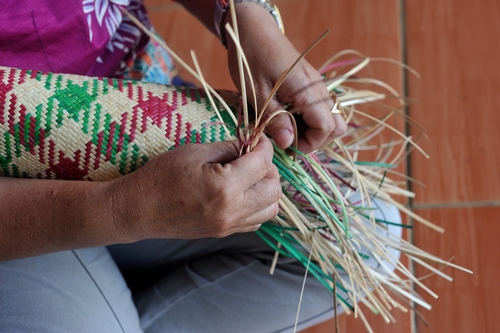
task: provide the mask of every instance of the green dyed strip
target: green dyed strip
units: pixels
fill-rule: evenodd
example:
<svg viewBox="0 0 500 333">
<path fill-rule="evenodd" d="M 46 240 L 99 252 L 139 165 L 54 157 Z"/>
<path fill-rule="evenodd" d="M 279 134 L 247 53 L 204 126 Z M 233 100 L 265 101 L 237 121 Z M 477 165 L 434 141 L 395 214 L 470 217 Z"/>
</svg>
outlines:
<svg viewBox="0 0 500 333">
<path fill-rule="evenodd" d="M 12 176 L 18 178 L 19 178 L 20 174 L 18 166 L 16 164 L 12 164 Z"/>
<path fill-rule="evenodd" d="M 34 140 L 36 145 L 39 145 L 40 143 L 40 132 L 42 123 L 43 109 L 42 105 L 40 104 L 34 109 L 36 109 L 35 118 L 35 128 L 34 132 L 35 137 Z"/>
<path fill-rule="evenodd" d="M 207 131 L 205 126 L 203 126 L 202 125 L 200 134 L 201 140 L 202 143 L 206 143 L 207 141 Z"/>
<path fill-rule="evenodd" d="M 45 113 L 45 132 L 47 136 L 51 133 L 53 117 L 52 117 L 54 109 L 54 97 L 52 96 L 48 98 L 47 103 L 47 107 Z M 43 106 L 41 108 L 43 111 Z"/>
<path fill-rule="evenodd" d="M 96 104 L 95 111 L 93 119 L 92 134 L 92 142 L 95 146 L 96 145 L 98 144 L 98 140 L 99 126 L 101 115 L 101 110 L 102 108 L 100 104 Z"/>
<path fill-rule="evenodd" d="M 287 252 L 284 251 L 284 249 L 279 247 L 275 244 L 259 230 L 258 230 L 254 232 L 269 246 L 275 251 L 279 252 L 280 254 L 281 255 L 287 257 L 294 258 L 292 255 Z"/>
<path fill-rule="evenodd" d="M 82 132 L 86 134 L 90 133 L 89 132 L 89 128 L 90 114 L 90 108 L 84 110 L 82 121 Z"/>
<path fill-rule="evenodd" d="M 208 111 L 213 111 L 212 105 L 208 97 L 205 97 L 204 99 L 205 109 Z"/>
<path fill-rule="evenodd" d="M 219 126 L 218 125 L 219 129 L 220 140 L 216 140 L 219 141 L 225 141 L 226 139 L 226 134 L 224 126 Z"/>
<path fill-rule="evenodd" d="M 28 113 L 25 118 L 24 129 L 24 142 L 25 142 L 24 146 L 26 150 L 29 150 L 30 134 L 30 125 L 32 120 L 31 116 L 30 118 Z"/>
<path fill-rule="evenodd" d="M 375 222 L 382 223 L 384 224 L 397 226 L 408 229 L 413 229 L 413 226 L 400 223 L 391 222 L 386 220 L 375 218 L 374 217 Z M 357 214 L 368 220 L 372 219 L 371 218 L 369 215 L 363 214 L 359 212 Z"/>
<path fill-rule="evenodd" d="M 6 155 L 5 157 L 1 157 L 0 162 L 1 160 L 1 166 L 3 170 L 3 176 L 10 177 L 11 175 L 10 168 L 9 170 L 9 165 L 12 161 L 11 150 L 10 135 L 9 131 L 4 133 L 5 143 L 5 151 Z"/>
<path fill-rule="evenodd" d="M 215 142 L 217 141 L 216 136 L 216 130 L 215 126 L 210 126 L 210 142 Z"/>
<path fill-rule="evenodd" d="M 121 151 L 120 152 L 121 156 L 119 166 L 119 170 L 120 174 L 125 175 L 128 167 L 127 162 L 130 138 L 128 134 L 125 134 L 123 138 L 123 142 Z"/>
<path fill-rule="evenodd" d="M 139 166 L 138 166 L 139 148 L 135 143 L 132 147 L 132 154 L 130 167 L 130 171 L 132 172 L 136 170 Z"/>
<path fill-rule="evenodd" d="M 394 168 L 394 165 L 392 164 L 376 162 L 362 161 L 355 161 L 354 164 L 359 165 L 375 166 L 378 167 L 391 169 Z"/>
<path fill-rule="evenodd" d="M 102 86 L 103 84 L 102 90 L 102 94 L 105 95 L 109 93 L 108 81 L 107 80 L 103 80 L 105 81 L 102 81 Z"/>
<path fill-rule="evenodd" d="M 278 166 L 281 176 L 288 180 L 291 184 L 293 186 L 312 204 L 316 211 L 323 219 L 327 223 L 329 223 L 328 218 L 324 214 L 324 212 L 331 216 L 340 227 L 345 227 L 338 220 L 335 214 L 329 210 L 326 206 L 322 201 L 317 199 L 317 193 L 314 193 L 307 184 L 303 182 L 298 179 L 296 174 L 294 174 L 286 167 L 276 158 L 273 158 L 273 162 Z M 332 230 L 334 230 L 333 226 L 330 226 Z M 283 176 L 285 172 L 286 176 Z"/>
<path fill-rule="evenodd" d="M 92 82 L 92 96 L 94 99 L 98 96 L 99 92 L 98 91 L 99 85 L 99 81 L 98 79 L 94 79 L 90 82 Z"/>
<path fill-rule="evenodd" d="M 56 89 L 55 89 L 56 91 L 61 89 L 63 77 L 62 75 L 58 75 L 56 81 L 56 86 L 55 84 Z"/>
<path fill-rule="evenodd" d="M 11 141 L 11 135 L 9 132 L 5 132 L 4 135 L 5 139 L 6 153 L 6 158 L 9 162 L 12 161 Z"/>
<path fill-rule="evenodd" d="M 202 103 L 201 98 L 201 96 L 198 90 L 194 90 L 194 96 L 197 103 L 200 104 Z M 188 88 L 187 90 L 189 91 L 193 91 L 192 89 Z"/>
<path fill-rule="evenodd" d="M 111 126 L 110 124 L 112 120 L 112 117 L 108 114 L 106 113 L 104 116 L 104 126 L 103 124 L 104 130 L 102 143 L 101 150 L 101 154 L 106 155 L 106 150 L 108 143 L 112 138 L 110 138 L 110 132 Z"/>
<path fill-rule="evenodd" d="M 295 247 L 292 245 L 284 238 L 273 230 L 269 228 L 264 223 L 260 228 L 267 233 L 289 251 L 291 252 L 294 257 L 306 267 L 309 263 L 309 272 L 315 276 L 330 292 L 333 292 L 333 288 L 327 283 L 333 281 L 333 279 L 326 275 L 314 262 L 310 262 L 308 257 L 307 257 L 301 252 L 297 251 Z M 353 310 L 353 307 L 341 296 L 337 293 L 336 295 L 338 299 L 342 301 L 348 307 Z M 335 284 L 338 288 L 346 293 L 348 292 L 342 285 L 337 282 Z"/>
<path fill-rule="evenodd" d="M 120 131 L 120 127 L 117 123 L 113 126 L 115 127 L 114 134 L 112 140 L 112 146 L 110 162 L 114 164 L 115 164 L 117 151 L 118 149 L 118 143 Z"/>
<path fill-rule="evenodd" d="M 48 73 L 46 76 L 46 78 L 44 86 L 47 90 L 50 90 L 51 88 L 51 82 L 53 75 L 53 73 Z"/>
<path fill-rule="evenodd" d="M 21 155 L 20 134 L 20 127 L 19 123 L 16 123 L 14 126 L 14 133 L 15 151 L 15 155 L 16 157 L 20 157 Z"/>
</svg>

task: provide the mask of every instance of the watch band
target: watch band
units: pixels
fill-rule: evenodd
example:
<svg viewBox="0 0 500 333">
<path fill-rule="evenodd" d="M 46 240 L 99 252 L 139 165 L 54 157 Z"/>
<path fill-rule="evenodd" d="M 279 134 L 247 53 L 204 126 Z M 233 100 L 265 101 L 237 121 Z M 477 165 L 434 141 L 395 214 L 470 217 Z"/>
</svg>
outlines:
<svg viewBox="0 0 500 333">
<path fill-rule="evenodd" d="M 214 22 L 215 30 L 222 44 L 227 48 L 227 42 L 225 30 L 224 25 L 225 17 L 229 9 L 229 0 L 216 0 L 215 8 L 214 13 Z M 253 3 L 257 4 L 268 11 L 272 16 L 276 22 L 281 31 L 284 33 L 284 28 L 282 20 L 278 9 L 276 5 L 271 4 L 266 0 L 234 0 L 234 5 L 241 3 Z"/>
</svg>

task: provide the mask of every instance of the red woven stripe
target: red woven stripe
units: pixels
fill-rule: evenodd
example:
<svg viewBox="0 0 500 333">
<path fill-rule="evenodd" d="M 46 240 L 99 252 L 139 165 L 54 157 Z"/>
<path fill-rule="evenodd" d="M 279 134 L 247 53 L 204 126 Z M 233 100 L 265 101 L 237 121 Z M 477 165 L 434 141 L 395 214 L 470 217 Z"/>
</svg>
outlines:
<svg viewBox="0 0 500 333">
<path fill-rule="evenodd" d="M 9 73 L 7 83 L 3 82 L 7 71 L 3 70 L 0 70 L 0 123 L 4 125 L 4 116 L 5 106 L 7 103 L 7 95 L 13 88 L 14 77 L 16 72 L 15 68 L 8 71 Z M 11 103 L 10 108 L 14 108 L 16 100 L 15 96 L 13 94 L 14 100 L 11 99 Z"/>
</svg>

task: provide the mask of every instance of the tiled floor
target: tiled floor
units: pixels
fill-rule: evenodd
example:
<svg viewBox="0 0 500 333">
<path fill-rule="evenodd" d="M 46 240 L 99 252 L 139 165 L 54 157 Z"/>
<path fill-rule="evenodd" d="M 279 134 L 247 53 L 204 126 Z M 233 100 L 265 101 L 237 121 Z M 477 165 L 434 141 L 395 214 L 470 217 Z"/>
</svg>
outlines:
<svg viewBox="0 0 500 333">
<path fill-rule="evenodd" d="M 394 313 L 399 322 L 388 326 L 378 318 L 369 318 L 375 332 L 410 332 L 415 333 L 446 332 L 500 332 L 494 322 L 495 310 L 500 309 L 499 267 L 497 261 L 496 238 L 500 233 L 500 221 L 496 218 L 500 212 L 500 154 L 497 145 L 500 141 L 500 113 L 496 107 L 495 93 L 500 89 L 500 73 L 496 62 L 500 59 L 500 4 L 498 0 L 485 0 L 474 2 L 463 0 L 383 0 L 377 1 L 355 0 L 274 0 L 279 6 L 284 20 L 287 34 L 298 50 L 303 50 L 327 28 L 331 30 L 330 35 L 306 58 L 315 66 L 321 65 L 329 56 L 342 49 L 356 49 L 367 55 L 404 60 L 421 74 L 421 80 L 409 75 L 407 80 L 397 65 L 379 64 L 373 68 L 376 76 L 402 91 L 405 83 L 410 96 L 418 101 L 410 106 L 409 112 L 427 131 L 429 138 L 418 142 L 430 156 L 430 160 L 415 151 L 408 160 L 410 175 L 426 184 L 426 188 L 412 186 L 417 196 L 412 204 L 415 211 L 446 229 L 444 236 L 416 223 L 414 237 L 415 244 L 443 258 L 454 257 L 453 261 L 474 271 L 474 276 L 445 267 L 444 272 L 454 277 L 455 281 L 449 282 L 433 276 L 424 282 L 441 296 L 438 300 L 429 300 L 434 308 L 430 311 L 421 311 L 429 323 L 428 327 L 419 319 L 413 328 L 411 314 Z M 189 59 L 189 49 L 194 49 L 200 61 L 204 75 L 212 85 L 218 88 L 234 89 L 225 66 L 225 52 L 216 39 L 177 5 L 168 0 L 148 0 L 147 4 L 157 30 L 183 59 Z M 362 322 L 342 315 L 339 319 L 341 332 L 365 332 Z M 308 333 L 334 332 L 334 322 L 330 321 L 309 329 Z M 428 273 L 419 267 L 415 272 L 421 276 Z"/>
</svg>

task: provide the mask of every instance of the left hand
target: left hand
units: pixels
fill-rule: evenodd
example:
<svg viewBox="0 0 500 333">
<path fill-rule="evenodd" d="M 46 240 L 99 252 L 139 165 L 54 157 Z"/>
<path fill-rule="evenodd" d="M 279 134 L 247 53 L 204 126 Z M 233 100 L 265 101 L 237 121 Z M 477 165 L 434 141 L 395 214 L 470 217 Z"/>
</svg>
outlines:
<svg viewBox="0 0 500 333">
<path fill-rule="evenodd" d="M 340 114 L 332 114 L 330 110 L 334 104 L 325 86 L 319 73 L 306 61 L 302 59 L 283 83 L 267 108 L 264 112 L 272 112 L 283 109 L 283 104 L 291 103 L 293 109 L 299 109 L 300 115 L 297 119 L 299 131 L 298 136 L 298 149 L 306 154 L 327 145 L 346 131 L 346 123 Z M 262 106 L 270 93 L 274 85 L 284 71 L 293 64 L 300 55 L 283 33 L 279 29 L 273 18 L 265 9 L 254 3 L 241 3 L 236 5 L 240 42 L 250 65 L 256 89 L 258 107 Z M 271 121 L 267 128 L 267 132 L 279 147 L 284 149 L 291 145 L 295 134 L 289 116 L 285 114 L 280 114 Z M 240 88 L 236 49 L 228 34 L 228 63 L 232 78 L 236 85 Z M 251 89 L 247 79 L 247 90 Z M 228 14 L 227 20 L 231 19 Z"/>
</svg>

